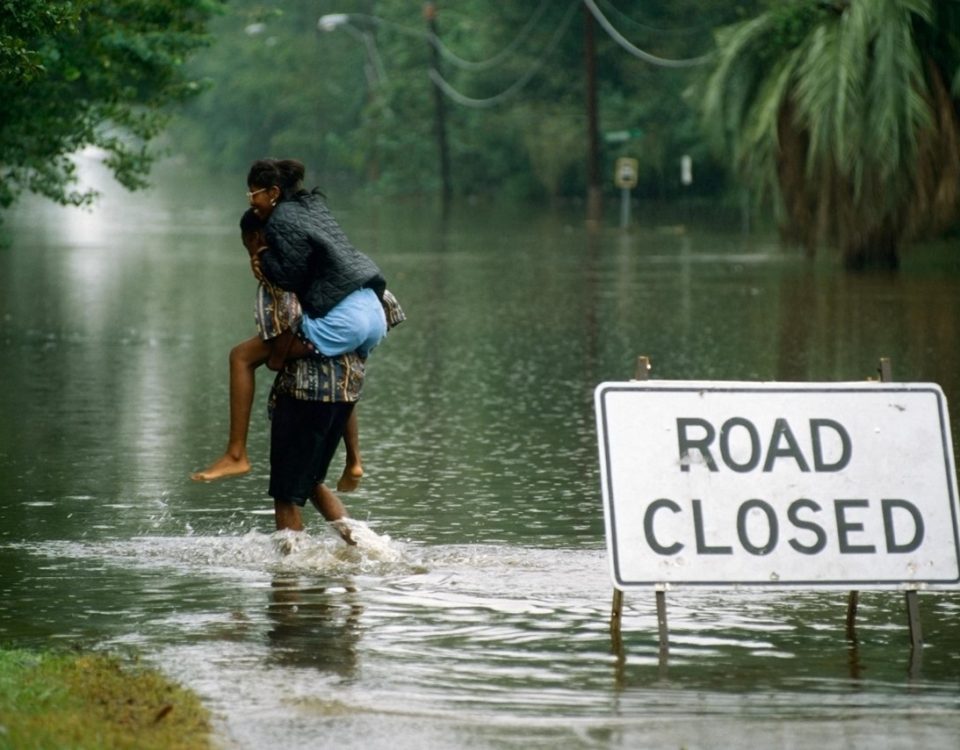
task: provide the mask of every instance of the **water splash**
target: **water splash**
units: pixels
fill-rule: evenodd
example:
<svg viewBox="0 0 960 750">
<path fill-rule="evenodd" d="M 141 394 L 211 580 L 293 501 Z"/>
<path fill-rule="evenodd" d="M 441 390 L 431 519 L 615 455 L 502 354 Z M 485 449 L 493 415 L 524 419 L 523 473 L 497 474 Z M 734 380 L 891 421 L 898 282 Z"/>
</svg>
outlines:
<svg viewBox="0 0 960 750">
<path fill-rule="evenodd" d="M 410 572 L 421 568 L 419 561 L 407 558 L 406 546 L 376 532 L 363 522 L 350 520 L 350 532 L 357 544 L 349 547 L 334 533 L 316 536 L 304 531 L 279 531 L 269 534 L 253 530 L 241 535 L 202 535 L 195 532 L 177 536 L 146 536 L 100 541 L 53 541 L 38 545 L 25 542 L 5 546 L 24 549 L 41 557 L 100 561 L 145 570 L 170 569 L 215 575 L 220 574 L 293 572 L 324 575 L 331 574 L 385 572 Z"/>
</svg>

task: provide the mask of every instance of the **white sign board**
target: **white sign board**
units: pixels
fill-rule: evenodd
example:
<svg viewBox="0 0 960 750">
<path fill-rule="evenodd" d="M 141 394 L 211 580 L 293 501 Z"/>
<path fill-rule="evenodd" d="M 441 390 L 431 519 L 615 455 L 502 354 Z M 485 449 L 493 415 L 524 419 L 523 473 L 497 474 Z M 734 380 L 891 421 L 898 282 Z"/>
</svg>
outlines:
<svg viewBox="0 0 960 750">
<path fill-rule="evenodd" d="M 639 163 L 636 158 L 622 157 L 617 159 L 615 167 L 615 183 L 617 187 L 624 189 L 631 189 L 637 186 Z"/>
<path fill-rule="evenodd" d="M 615 588 L 654 586 L 785 586 L 867 588 L 960 588 L 960 536 L 956 477 L 945 396 L 935 384 L 633 381 L 601 384 L 595 391 L 602 492 L 611 572 Z"/>
</svg>

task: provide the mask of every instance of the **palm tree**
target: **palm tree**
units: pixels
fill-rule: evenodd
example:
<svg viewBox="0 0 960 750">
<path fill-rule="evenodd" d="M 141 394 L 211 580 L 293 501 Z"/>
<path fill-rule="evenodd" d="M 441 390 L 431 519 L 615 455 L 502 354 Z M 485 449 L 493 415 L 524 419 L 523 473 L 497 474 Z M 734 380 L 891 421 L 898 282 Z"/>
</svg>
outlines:
<svg viewBox="0 0 960 750">
<path fill-rule="evenodd" d="M 960 214 L 960 105 L 960 3 L 950 0 L 780 0 L 760 16 L 718 31 L 718 60 L 708 77 L 701 108 L 709 131 L 731 157 L 742 179 L 775 198 L 783 238 L 803 245 L 811 255 L 820 244 L 837 245 L 848 268 L 897 267 L 901 243 L 912 238 L 946 229 Z"/>
</svg>

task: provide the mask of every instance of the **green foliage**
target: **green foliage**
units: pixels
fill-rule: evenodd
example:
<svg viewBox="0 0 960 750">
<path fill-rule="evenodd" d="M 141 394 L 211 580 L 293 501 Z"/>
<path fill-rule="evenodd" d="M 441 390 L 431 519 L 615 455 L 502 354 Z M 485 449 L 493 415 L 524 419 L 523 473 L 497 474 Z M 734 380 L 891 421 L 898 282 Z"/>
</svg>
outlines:
<svg viewBox="0 0 960 750">
<path fill-rule="evenodd" d="M 90 202 L 94 194 L 71 189 L 76 174 L 70 155 L 90 145 L 105 151 L 105 161 L 119 181 L 129 188 L 141 187 L 154 157 L 148 147 L 167 122 L 166 108 L 198 92 L 198 86 L 185 72 L 186 57 L 206 41 L 205 24 L 221 6 L 221 0 L 76 0 L 70 3 L 33 0 L 3 0 L 0 23 L 0 98 L 4 106 L 0 129 L 0 206 L 9 206 L 24 189 L 39 193 L 62 203 L 81 204 Z"/>
<path fill-rule="evenodd" d="M 352 129 L 365 127 L 368 110 L 375 106 L 366 91 L 363 50 L 349 35 L 329 34 L 322 45 L 317 27 L 318 3 L 310 0 L 265 4 L 256 0 L 237 0 L 210 26 L 217 43 L 198 57 L 190 69 L 208 84 L 205 93 L 189 104 L 173 131 L 178 150 L 200 160 L 212 169 L 244 171 L 252 160 L 266 156 L 294 155 L 321 172 L 364 172 L 364 159 L 353 152 L 349 143 Z M 357 3 L 347 2 L 337 10 L 361 10 Z"/>
<path fill-rule="evenodd" d="M 954 74 L 960 53 L 958 15 L 953 0 L 850 0 L 828 4 L 814 0 L 795 0 L 775 7 L 757 17 L 718 32 L 719 58 L 707 81 L 701 108 L 713 141 L 729 154 L 745 180 L 776 198 L 781 207 L 785 234 L 812 248 L 829 241 L 841 246 L 850 265 L 869 263 L 871 254 L 885 265 L 896 264 L 896 246 L 910 231 L 917 233 L 957 216 L 956 182 L 960 161 L 957 151 L 958 106 L 949 102 L 941 82 Z"/>
<path fill-rule="evenodd" d="M 176 143 L 215 168 L 239 172 L 261 155 L 294 156 L 308 163 L 311 180 L 340 188 L 361 187 L 387 195 L 436 194 L 439 185 L 438 148 L 435 136 L 435 88 L 428 75 L 434 53 L 427 41 L 423 4 L 389 0 L 291 0 L 266 4 L 261 0 L 236 0 L 213 28 L 218 43 L 198 57 L 193 71 L 210 82 L 210 88 L 193 102 L 176 128 Z M 463 195 L 506 194 L 519 198 L 584 195 L 586 151 L 584 9 L 572 0 L 514 0 L 507 4 L 486 0 L 438 1 L 436 23 L 444 48 L 438 67 L 450 86 L 475 105 L 445 98 L 446 126 L 455 192 Z M 679 157 L 686 152 L 706 158 L 695 110 L 682 95 L 696 77 L 694 69 L 658 69 L 628 54 L 596 26 L 600 130 L 641 129 L 645 141 L 628 144 L 642 164 L 641 190 L 662 196 L 679 189 Z M 639 47 L 666 58 L 693 58 L 713 49 L 712 26 L 754 13 L 759 2 L 719 0 L 598 0 L 602 10 Z M 317 18 L 328 13 L 365 14 L 329 32 L 317 31 Z M 622 147 L 604 147 L 603 184 L 612 190 L 612 165 Z"/>
</svg>

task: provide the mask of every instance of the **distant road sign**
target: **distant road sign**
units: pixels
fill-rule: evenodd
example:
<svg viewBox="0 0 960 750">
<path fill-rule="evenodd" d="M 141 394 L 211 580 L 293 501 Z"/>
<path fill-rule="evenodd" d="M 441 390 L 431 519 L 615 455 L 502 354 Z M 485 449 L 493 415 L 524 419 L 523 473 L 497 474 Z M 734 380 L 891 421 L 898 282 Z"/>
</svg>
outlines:
<svg viewBox="0 0 960 750">
<path fill-rule="evenodd" d="M 637 159 L 624 157 L 617 159 L 615 167 L 615 183 L 618 188 L 629 189 L 635 188 L 637 184 L 639 164 Z"/>
<path fill-rule="evenodd" d="M 681 183 L 685 186 L 690 186 L 693 182 L 692 163 L 692 159 L 689 155 L 685 154 L 681 157 Z"/>
<path fill-rule="evenodd" d="M 955 467 L 945 398 L 938 385 L 877 383 L 771 383 L 668 381 L 601 383 L 595 394 L 605 520 L 612 579 L 617 588 L 663 585 L 727 586 L 754 585 L 802 585 L 809 588 L 960 588 L 960 531 Z"/>
<path fill-rule="evenodd" d="M 643 131 L 635 128 L 633 129 L 626 129 L 614 131 L 607 131 L 604 135 L 604 141 L 609 144 L 622 143 L 635 138 L 639 138 L 643 136 Z"/>
</svg>

